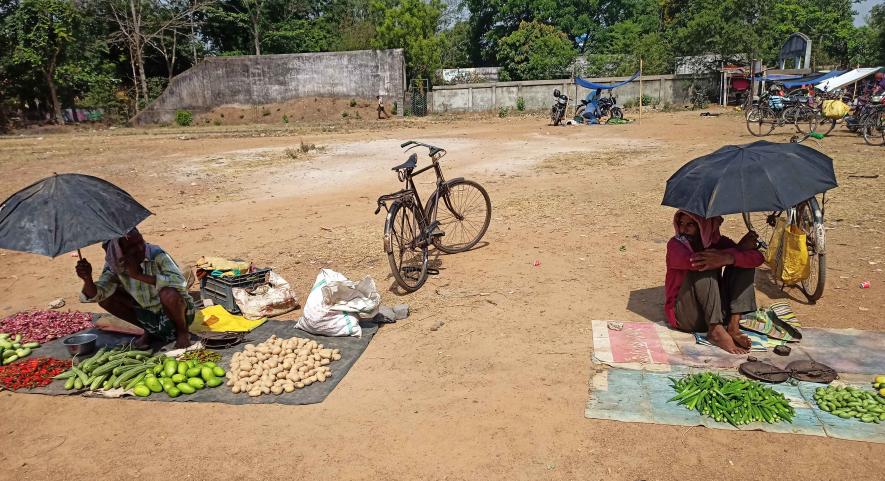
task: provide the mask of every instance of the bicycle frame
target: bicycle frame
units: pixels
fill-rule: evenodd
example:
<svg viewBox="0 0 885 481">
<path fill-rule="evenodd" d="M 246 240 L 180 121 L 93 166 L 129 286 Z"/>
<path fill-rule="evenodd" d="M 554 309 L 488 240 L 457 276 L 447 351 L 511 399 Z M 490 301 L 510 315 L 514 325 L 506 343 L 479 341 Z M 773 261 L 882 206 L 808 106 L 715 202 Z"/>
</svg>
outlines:
<svg viewBox="0 0 885 481">
<path fill-rule="evenodd" d="M 433 169 L 437 179 L 435 192 L 429 197 L 433 200 L 434 204 L 438 204 L 440 196 L 444 195 L 446 181 L 438 160 L 447 153 L 443 150 L 430 155 L 431 164 L 415 171 L 409 170 L 398 171 L 399 180 L 405 183 L 405 188 L 395 193 L 382 196 L 378 198 L 378 207 L 375 212 L 377 214 L 383 205 L 389 216 L 390 210 L 387 205 L 387 201 L 406 203 L 402 200 L 407 197 L 413 198 L 420 212 L 414 221 L 418 224 L 412 227 L 421 234 L 415 241 L 421 243 L 426 242 L 436 227 L 436 209 L 431 213 L 426 212 L 426 206 L 431 204 L 426 204 L 422 202 L 413 178 L 429 170 Z M 447 207 L 456 215 L 455 210 L 450 204 L 448 197 L 442 197 Z M 423 144 L 417 144 L 407 150 Z M 385 245 L 385 249 L 389 250 L 389 246 Z"/>
</svg>

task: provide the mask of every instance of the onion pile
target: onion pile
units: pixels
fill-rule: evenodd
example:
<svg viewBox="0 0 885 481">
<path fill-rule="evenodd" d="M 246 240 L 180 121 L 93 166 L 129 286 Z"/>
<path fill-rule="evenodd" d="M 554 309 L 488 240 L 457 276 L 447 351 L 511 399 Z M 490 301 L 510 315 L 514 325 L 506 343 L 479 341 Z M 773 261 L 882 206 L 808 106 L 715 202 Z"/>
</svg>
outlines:
<svg viewBox="0 0 885 481">
<path fill-rule="evenodd" d="M 12 334 L 20 334 L 25 341 L 36 342 L 42 343 L 86 329 L 93 327 L 91 314 L 74 311 L 66 311 L 68 312 L 35 310 L 18 313 L 0 320 L 0 331 Z"/>
</svg>

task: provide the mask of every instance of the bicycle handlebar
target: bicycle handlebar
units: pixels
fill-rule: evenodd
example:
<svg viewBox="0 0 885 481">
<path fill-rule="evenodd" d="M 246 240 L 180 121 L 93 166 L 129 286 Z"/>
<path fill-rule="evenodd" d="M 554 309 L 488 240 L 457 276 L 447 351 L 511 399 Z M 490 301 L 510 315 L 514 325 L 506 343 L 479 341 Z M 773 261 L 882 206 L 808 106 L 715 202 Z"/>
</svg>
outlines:
<svg viewBox="0 0 885 481">
<path fill-rule="evenodd" d="M 441 152 L 446 152 L 445 149 L 428 144 L 411 140 L 401 143 L 401 148 L 404 148 L 408 146 L 413 145 L 413 146 L 406 150 L 409 150 L 414 147 L 421 146 L 429 149 L 429 155 L 432 157 Z"/>
</svg>

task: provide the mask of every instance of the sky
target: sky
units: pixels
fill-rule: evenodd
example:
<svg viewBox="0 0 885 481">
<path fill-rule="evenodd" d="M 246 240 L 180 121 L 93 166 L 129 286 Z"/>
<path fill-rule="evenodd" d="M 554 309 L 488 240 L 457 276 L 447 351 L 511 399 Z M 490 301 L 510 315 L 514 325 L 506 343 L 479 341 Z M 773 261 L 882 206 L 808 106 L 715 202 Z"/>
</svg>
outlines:
<svg viewBox="0 0 885 481">
<path fill-rule="evenodd" d="M 855 16 L 854 23 L 855 26 L 860 26 L 865 24 L 864 18 L 869 12 L 872 6 L 882 1 L 883 0 L 864 0 L 858 4 L 854 5 L 854 9 L 859 13 Z"/>
</svg>

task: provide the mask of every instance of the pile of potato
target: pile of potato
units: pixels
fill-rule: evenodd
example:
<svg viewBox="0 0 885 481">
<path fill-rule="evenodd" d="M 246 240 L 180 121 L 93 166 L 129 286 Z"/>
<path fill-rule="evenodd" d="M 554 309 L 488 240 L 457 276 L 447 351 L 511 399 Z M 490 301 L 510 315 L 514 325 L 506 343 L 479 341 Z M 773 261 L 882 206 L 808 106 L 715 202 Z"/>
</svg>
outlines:
<svg viewBox="0 0 885 481">
<path fill-rule="evenodd" d="M 271 393 L 278 395 L 284 392 L 288 393 L 316 382 L 323 382 L 333 375 L 329 363 L 342 359 L 338 349 L 326 349 L 315 341 L 297 337 L 282 339 L 274 335 L 264 342 L 257 345 L 247 344 L 244 350 L 233 355 L 227 375 L 227 386 L 231 387 L 234 394 L 247 393 L 253 397 Z"/>
</svg>

